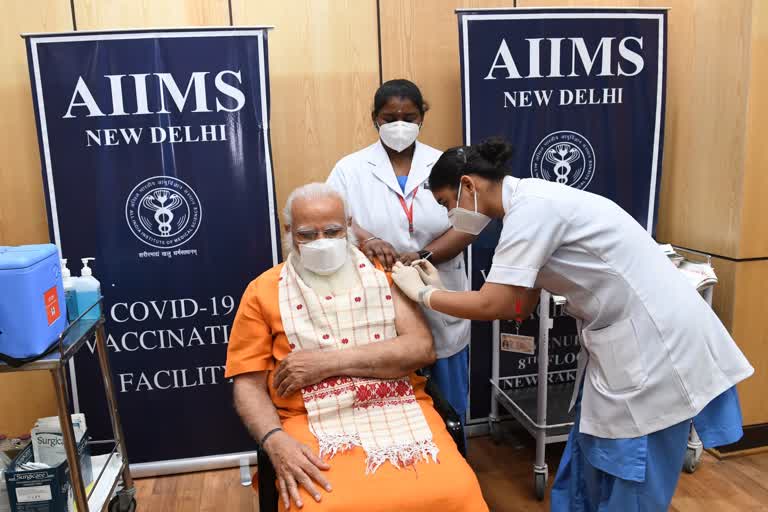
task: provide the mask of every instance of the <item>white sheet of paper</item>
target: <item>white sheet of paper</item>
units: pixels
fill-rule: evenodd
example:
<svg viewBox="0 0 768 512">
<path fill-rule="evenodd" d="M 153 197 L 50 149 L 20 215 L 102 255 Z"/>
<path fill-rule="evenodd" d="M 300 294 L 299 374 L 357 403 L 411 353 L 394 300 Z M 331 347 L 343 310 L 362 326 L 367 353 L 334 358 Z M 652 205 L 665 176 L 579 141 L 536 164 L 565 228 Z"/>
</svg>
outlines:
<svg viewBox="0 0 768 512">
<path fill-rule="evenodd" d="M 48 484 L 44 486 L 16 487 L 16 493 L 17 501 L 20 503 L 28 503 L 46 501 L 52 500 L 52 495 L 51 488 Z"/>
</svg>

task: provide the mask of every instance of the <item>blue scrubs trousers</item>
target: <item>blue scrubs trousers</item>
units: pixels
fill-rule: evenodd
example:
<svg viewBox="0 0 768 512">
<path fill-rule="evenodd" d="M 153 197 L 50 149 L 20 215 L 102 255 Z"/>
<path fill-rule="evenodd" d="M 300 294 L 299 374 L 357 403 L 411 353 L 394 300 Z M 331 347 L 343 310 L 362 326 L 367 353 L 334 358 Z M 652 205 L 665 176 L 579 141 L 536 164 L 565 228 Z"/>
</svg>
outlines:
<svg viewBox="0 0 768 512">
<path fill-rule="evenodd" d="M 706 449 L 732 443 L 742 437 L 742 417 L 736 388 L 731 388 L 711 401 L 696 417 L 652 434 L 631 439 L 604 439 L 578 432 L 582 397 L 577 402 L 575 424 L 571 431 L 553 486 L 551 498 L 551 512 L 659 512 L 667 510 L 672 499 L 684 461 L 690 427 L 692 421 Z"/>
<path fill-rule="evenodd" d="M 437 359 L 430 371 L 432 380 L 440 390 L 443 395 L 459 415 L 462 424 L 464 424 L 467 410 L 467 406 L 469 385 L 469 379 L 468 356 L 469 348 L 468 346 L 457 353 L 446 358 Z"/>
</svg>

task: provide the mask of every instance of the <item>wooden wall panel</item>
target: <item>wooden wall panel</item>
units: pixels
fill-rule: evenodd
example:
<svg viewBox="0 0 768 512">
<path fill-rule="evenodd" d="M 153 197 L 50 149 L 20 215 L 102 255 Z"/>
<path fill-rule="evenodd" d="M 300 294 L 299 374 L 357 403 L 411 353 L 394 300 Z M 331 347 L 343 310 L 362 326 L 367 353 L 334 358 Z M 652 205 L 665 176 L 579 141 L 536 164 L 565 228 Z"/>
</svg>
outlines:
<svg viewBox="0 0 768 512">
<path fill-rule="evenodd" d="M 667 96 L 664 157 L 658 233 L 660 239 L 694 249 L 731 257 L 738 257 L 740 229 L 740 213 L 743 176 L 747 85 L 749 70 L 751 5 L 749 1 L 711 2 L 707 0 L 641 0 L 642 7 L 669 7 Z"/>
<path fill-rule="evenodd" d="M 764 146 L 767 134 L 765 121 L 768 116 L 768 1 L 758 0 L 752 3 L 751 64 L 747 112 L 746 141 L 744 172 L 745 172 L 741 223 L 740 249 L 739 254 L 741 258 L 768 257 L 768 201 L 764 198 L 768 188 L 768 152 Z"/>
<path fill-rule="evenodd" d="M 5 2 L 0 10 L 0 65 L 4 71 L 0 76 L 0 176 L 0 245 L 11 245 L 48 242 L 48 230 L 45 211 L 40 162 L 32 102 L 25 45 L 19 34 L 27 32 L 38 32 L 71 30 L 72 26 L 69 0 L 31 0 L 26 2 Z"/>
<path fill-rule="evenodd" d="M 334 164 L 345 155 L 372 143 L 377 137 L 370 116 L 373 95 L 379 83 L 376 0 L 300 0 L 260 2 L 249 0 L 232 0 L 234 25 L 273 25 L 277 28 L 269 34 L 271 100 L 271 133 L 278 203 L 281 210 L 288 195 L 297 186 L 313 181 L 325 181 Z"/>
<path fill-rule="evenodd" d="M 218 26 L 226 26 L 230 25 L 228 0 L 74 0 L 76 20 L 78 30 L 127 28 L 195 26 L 213 25 Z"/>
<path fill-rule="evenodd" d="M 38 418 L 56 415 L 55 397 L 52 379 L 48 371 L 40 371 L 38 372 L 24 372 L 0 375 L 0 429 L 0 433 L 13 437 L 29 433 L 35 422 Z"/>
<path fill-rule="evenodd" d="M 638 7 L 640 0 L 517 0 L 517 7 Z"/>
<path fill-rule="evenodd" d="M 734 294 L 733 336 L 755 369 L 755 374 L 749 379 L 739 386 L 743 412 L 744 424 L 750 425 L 764 423 L 768 423 L 768 402 L 765 398 L 765 393 L 768 388 L 768 329 L 765 323 L 766 319 L 765 315 L 768 310 L 768 296 L 765 291 L 768 280 L 768 261 L 734 263 L 737 267 Z"/>
<path fill-rule="evenodd" d="M 713 307 L 718 316 L 727 328 L 731 330 L 734 320 L 735 293 L 736 287 L 736 275 L 737 267 L 735 262 L 718 258 L 712 258 L 712 264 L 718 278 L 718 283 L 715 288 L 713 296 Z M 692 259 L 701 261 L 701 259 L 693 257 Z"/>
<path fill-rule="evenodd" d="M 49 241 L 42 186 L 41 169 L 31 95 L 25 45 L 19 34 L 26 32 L 64 31 L 72 28 L 69 0 L 28 0 L 24 2 L 4 2 L 0 8 L 0 68 L 4 69 L 0 76 L 0 177 L 0 245 L 12 245 L 34 243 L 45 243 Z M 15 435 L 28 432 L 36 418 L 53 414 L 55 409 L 50 380 L 44 372 L 24 374 L 0 374 L 0 433 Z"/>
<path fill-rule="evenodd" d="M 719 259 L 714 259 L 713 264 L 720 280 L 715 290 L 714 299 L 715 309 L 754 368 L 755 374 L 738 386 L 745 425 L 768 423 L 768 403 L 765 399 L 765 391 L 768 387 L 768 330 L 765 323 L 765 314 L 768 309 L 768 296 L 765 292 L 765 283 L 768 283 L 768 261 L 755 261 L 737 262 Z"/>
<path fill-rule="evenodd" d="M 458 23 L 455 8 L 513 7 L 514 1 L 508 0 L 380 0 L 382 71 L 384 81 L 397 78 L 404 78 L 414 81 L 420 88 L 431 109 L 427 115 L 420 137 L 421 141 L 442 150 L 462 143 L 461 85 L 459 63 Z"/>
</svg>

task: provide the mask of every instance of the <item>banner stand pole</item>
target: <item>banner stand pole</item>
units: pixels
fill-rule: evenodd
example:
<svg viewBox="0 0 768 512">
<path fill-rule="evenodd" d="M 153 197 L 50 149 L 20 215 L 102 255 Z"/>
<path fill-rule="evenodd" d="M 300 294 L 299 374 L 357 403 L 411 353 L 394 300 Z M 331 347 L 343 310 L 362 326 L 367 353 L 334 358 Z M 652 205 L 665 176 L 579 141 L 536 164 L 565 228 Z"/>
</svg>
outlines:
<svg viewBox="0 0 768 512">
<path fill-rule="evenodd" d="M 242 461 L 246 461 L 248 466 L 256 465 L 257 461 L 257 451 L 210 456 L 132 464 L 130 466 L 131 473 L 134 478 L 142 478 L 211 470 L 232 468 L 241 466 Z"/>
</svg>

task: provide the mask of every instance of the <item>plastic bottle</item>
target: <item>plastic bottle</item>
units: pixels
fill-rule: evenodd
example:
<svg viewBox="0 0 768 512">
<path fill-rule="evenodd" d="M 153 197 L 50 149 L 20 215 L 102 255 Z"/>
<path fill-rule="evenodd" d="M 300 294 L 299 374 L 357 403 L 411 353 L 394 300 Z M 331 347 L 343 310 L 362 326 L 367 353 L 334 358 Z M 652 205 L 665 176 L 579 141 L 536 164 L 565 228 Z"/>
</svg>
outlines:
<svg viewBox="0 0 768 512">
<path fill-rule="evenodd" d="M 76 280 L 71 277 L 71 273 L 67 266 L 67 259 L 61 259 L 61 265 L 63 286 L 65 294 L 65 298 L 67 314 L 67 318 L 70 323 L 76 320 L 79 315 L 78 310 L 74 285 Z"/>
<path fill-rule="evenodd" d="M 75 279 L 74 285 L 76 293 L 78 311 L 81 314 L 90 308 L 93 304 L 98 302 L 101 296 L 100 283 L 93 275 L 92 270 L 87 263 L 94 260 L 96 258 L 82 258 L 83 266 L 81 270 L 81 277 Z M 100 305 L 96 305 L 82 317 L 84 319 L 93 320 L 98 319 L 101 315 Z"/>
</svg>

